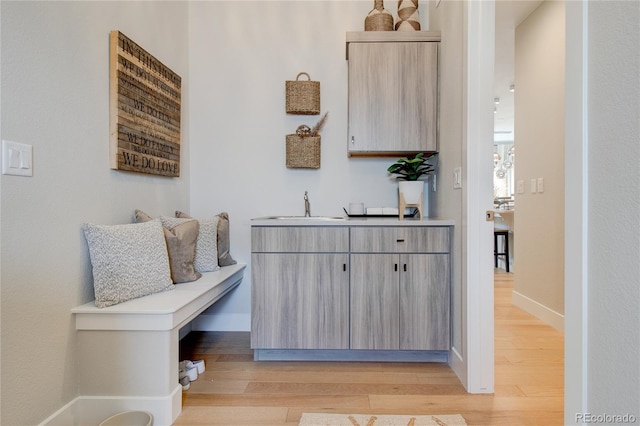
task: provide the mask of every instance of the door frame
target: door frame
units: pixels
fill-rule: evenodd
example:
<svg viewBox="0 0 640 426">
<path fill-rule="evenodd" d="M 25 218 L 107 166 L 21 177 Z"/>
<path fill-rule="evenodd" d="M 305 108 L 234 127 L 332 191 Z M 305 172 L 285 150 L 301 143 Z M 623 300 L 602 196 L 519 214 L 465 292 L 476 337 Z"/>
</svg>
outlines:
<svg viewBox="0 0 640 426">
<path fill-rule="evenodd" d="M 587 268 L 588 264 L 588 149 L 588 74 L 587 70 L 588 26 L 588 2 L 565 1 L 566 36 L 566 76 L 572 76 L 565 79 L 565 124 L 566 128 L 565 147 L 565 297 L 564 337 L 565 341 L 564 361 L 564 408 L 565 424 L 576 424 L 576 413 L 587 413 L 587 378 L 588 284 Z"/>
<path fill-rule="evenodd" d="M 463 199 L 463 226 L 467 226 L 463 233 L 467 239 L 463 244 L 463 281 L 466 285 L 466 334 L 467 351 L 466 356 L 466 388 L 469 393 L 494 393 L 494 296 L 492 247 L 493 241 L 493 222 L 486 217 L 486 212 L 493 209 L 492 151 L 493 147 L 493 92 L 495 41 L 495 3 L 491 1 L 467 1 L 464 7 L 466 65 L 464 69 L 464 108 L 463 163 L 467 176 Z"/>
</svg>

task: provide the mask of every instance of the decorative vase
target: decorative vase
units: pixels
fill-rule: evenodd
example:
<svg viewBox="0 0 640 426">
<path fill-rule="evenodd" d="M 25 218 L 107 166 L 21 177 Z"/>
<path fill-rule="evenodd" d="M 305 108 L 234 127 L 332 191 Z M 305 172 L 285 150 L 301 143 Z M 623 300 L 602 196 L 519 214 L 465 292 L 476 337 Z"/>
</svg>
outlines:
<svg viewBox="0 0 640 426">
<path fill-rule="evenodd" d="M 418 8 L 418 0 L 400 0 L 398 3 L 398 13 L 399 19 L 395 26 L 396 31 L 419 31 L 421 30 Z"/>
<path fill-rule="evenodd" d="M 374 9 L 370 11 L 365 20 L 365 31 L 393 31 L 394 27 L 393 16 L 384 7 L 383 0 L 374 0 Z"/>
<path fill-rule="evenodd" d="M 412 204 L 414 205 L 419 203 L 424 192 L 424 181 L 399 181 L 398 183 L 399 193 L 403 195 L 404 200 L 406 204 Z"/>
</svg>

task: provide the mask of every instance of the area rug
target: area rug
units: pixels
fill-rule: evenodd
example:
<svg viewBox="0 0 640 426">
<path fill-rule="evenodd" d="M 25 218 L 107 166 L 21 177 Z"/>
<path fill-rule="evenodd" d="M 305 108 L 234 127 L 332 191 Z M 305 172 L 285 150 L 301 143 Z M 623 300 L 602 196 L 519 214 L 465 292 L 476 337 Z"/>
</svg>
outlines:
<svg viewBox="0 0 640 426">
<path fill-rule="evenodd" d="M 460 414 L 444 415 L 387 415 L 355 414 L 336 414 L 314 413 L 303 413 L 298 426 L 462 426 L 467 424 L 464 419 Z"/>
</svg>

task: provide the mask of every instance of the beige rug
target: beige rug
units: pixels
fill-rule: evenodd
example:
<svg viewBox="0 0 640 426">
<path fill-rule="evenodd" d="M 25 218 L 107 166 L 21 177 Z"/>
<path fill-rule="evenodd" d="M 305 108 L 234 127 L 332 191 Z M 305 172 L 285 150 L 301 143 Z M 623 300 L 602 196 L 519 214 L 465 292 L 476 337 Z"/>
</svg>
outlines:
<svg viewBox="0 0 640 426">
<path fill-rule="evenodd" d="M 446 415 L 373 415 L 351 414 L 303 413 L 298 426 L 462 426 L 467 424 L 464 419 L 460 414 Z"/>
</svg>

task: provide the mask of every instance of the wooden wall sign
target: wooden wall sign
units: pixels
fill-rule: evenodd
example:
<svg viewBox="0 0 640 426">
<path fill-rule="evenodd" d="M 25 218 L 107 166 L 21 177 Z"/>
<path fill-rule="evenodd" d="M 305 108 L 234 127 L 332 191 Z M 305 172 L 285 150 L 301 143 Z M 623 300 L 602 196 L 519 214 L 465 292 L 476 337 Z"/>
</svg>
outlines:
<svg viewBox="0 0 640 426">
<path fill-rule="evenodd" d="M 180 125 L 181 103 L 181 78 L 142 48 L 119 31 L 111 31 L 110 36 L 110 168 L 115 169 L 173 177 L 180 176 Z"/>
</svg>

